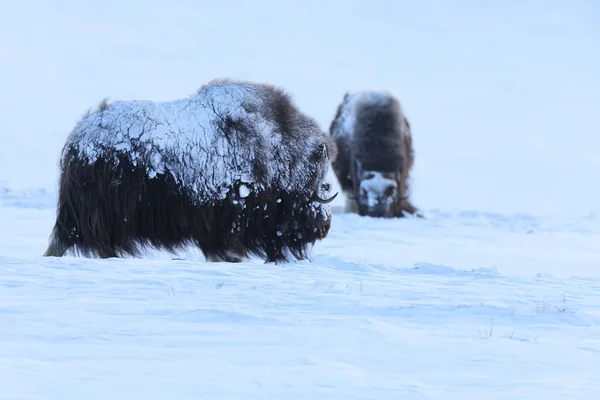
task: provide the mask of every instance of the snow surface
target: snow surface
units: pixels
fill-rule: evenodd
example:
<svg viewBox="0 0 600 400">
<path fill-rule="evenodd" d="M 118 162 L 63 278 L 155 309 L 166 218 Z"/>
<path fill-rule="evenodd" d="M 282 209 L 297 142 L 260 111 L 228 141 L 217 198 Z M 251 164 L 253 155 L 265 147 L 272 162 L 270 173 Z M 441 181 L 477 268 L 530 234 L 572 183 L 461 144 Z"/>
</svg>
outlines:
<svg viewBox="0 0 600 400">
<path fill-rule="evenodd" d="M 147 259 L 92 260 L 79 258 L 45 259 L 41 257 L 55 212 L 50 203 L 18 203 L 15 196 L 0 209 L 0 358 L 0 399 L 261 399 L 265 398 L 318 399 L 595 399 L 600 393 L 599 369 L 600 353 L 600 251 L 600 222 L 595 218 L 575 220 L 541 219 L 526 215 L 430 212 L 430 219 L 382 220 L 335 214 L 331 236 L 313 249 L 313 261 L 274 266 L 254 260 L 240 264 L 205 263 L 199 252 L 191 250 L 173 261 L 165 253 L 151 253 Z"/>
<path fill-rule="evenodd" d="M 428 0 L 372 2 L 367 0 L 282 2 L 272 0 L 215 2 L 139 0 L 102 2 L 24 0 L 4 3 L 0 12 L 0 381 L 0 400 L 69 399 L 311 399 L 600 399 L 600 203 L 597 108 L 600 103 L 600 4 L 589 0 L 506 2 Z M 169 100 L 188 94 L 210 79 L 222 77 L 278 83 L 294 95 L 298 105 L 327 128 L 345 91 L 381 89 L 397 94 L 411 122 L 417 159 L 412 182 L 414 203 L 425 212 L 427 219 L 382 220 L 335 214 L 330 236 L 314 248 L 313 261 L 274 266 L 251 260 L 241 264 L 205 263 L 199 252 L 191 250 L 174 260 L 164 253 L 152 253 L 145 259 L 102 260 L 42 258 L 54 220 L 59 155 L 68 133 L 86 110 L 103 98 Z"/>
</svg>

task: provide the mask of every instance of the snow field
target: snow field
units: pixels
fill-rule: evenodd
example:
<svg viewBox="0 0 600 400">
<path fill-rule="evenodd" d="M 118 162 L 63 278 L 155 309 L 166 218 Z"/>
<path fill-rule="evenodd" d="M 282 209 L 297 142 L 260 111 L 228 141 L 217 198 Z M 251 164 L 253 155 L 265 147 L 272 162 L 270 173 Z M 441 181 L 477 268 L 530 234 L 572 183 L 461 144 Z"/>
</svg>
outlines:
<svg viewBox="0 0 600 400">
<path fill-rule="evenodd" d="M 595 249 L 600 230 L 597 220 L 569 221 L 546 221 L 527 216 L 468 213 L 450 215 L 430 210 L 428 220 L 379 220 L 336 214 L 330 237 L 315 247 L 313 260 L 273 267 L 256 260 L 241 264 L 205 263 L 199 252 L 191 249 L 172 261 L 170 254 L 151 253 L 148 259 L 120 259 L 98 260 L 68 257 L 61 259 L 41 258 L 55 211 L 42 201 L 17 204 L 15 193 L 0 209 L 1 272 L 0 283 L 0 395 L 1 399 L 203 398 L 236 399 L 242 398 L 345 399 L 491 398 L 592 398 L 600 392 L 597 376 L 600 357 L 599 256 Z"/>
</svg>

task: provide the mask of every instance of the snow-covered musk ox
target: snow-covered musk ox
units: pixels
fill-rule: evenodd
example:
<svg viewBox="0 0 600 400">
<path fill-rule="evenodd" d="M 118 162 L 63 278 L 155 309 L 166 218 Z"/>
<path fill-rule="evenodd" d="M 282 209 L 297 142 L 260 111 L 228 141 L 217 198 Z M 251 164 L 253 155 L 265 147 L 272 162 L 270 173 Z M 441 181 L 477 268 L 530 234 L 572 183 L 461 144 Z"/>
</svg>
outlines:
<svg viewBox="0 0 600 400">
<path fill-rule="evenodd" d="M 337 146 L 337 157 L 332 163 L 334 172 L 346 197 L 345 212 L 357 213 L 362 216 L 392 218 L 410 215 L 423 216 L 409 200 L 409 179 L 414 160 L 411 128 L 398 99 L 388 92 L 368 91 L 360 91 L 353 93 L 346 93 L 338 107 L 329 129 L 331 135 Z"/>
<path fill-rule="evenodd" d="M 308 258 L 308 248 L 326 237 L 331 226 L 330 193 L 331 184 L 326 179 L 327 169 L 336 153 L 335 143 L 312 118 L 301 112 L 284 90 L 268 85 L 222 79 L 211 81 L 188 98 L 165 102 L 140 101 L 104 102 L 95 110 L 86 114 L 69 135 L 61 155 L 57 217 L 45 256 L 63 256 L 70 248 L 81 255 L 105 258 L 127 255 L 139 256 L 142 249 L 153 248 L 173 252 L 192 243 L 200 248 L 208 261 L 240 262 L 252 254 L 274 263 L 290 262 L 292 256 L 299 260 Z"/>
</svg>

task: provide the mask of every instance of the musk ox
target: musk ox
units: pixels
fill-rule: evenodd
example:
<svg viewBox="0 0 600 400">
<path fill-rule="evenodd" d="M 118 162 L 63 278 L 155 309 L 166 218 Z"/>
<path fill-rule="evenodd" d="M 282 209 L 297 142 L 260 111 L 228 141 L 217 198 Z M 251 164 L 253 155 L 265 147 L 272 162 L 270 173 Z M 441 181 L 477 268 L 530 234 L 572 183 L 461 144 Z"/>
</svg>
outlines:
<svg viewBox="0 0 600 400">
<path fill-rule="evenodd" d="M 327 236 L 331 223 L 329 203 L 337 194 L 329 198 L 331 185 L 326 178 L 327 169 L 336 154 L 335 143 L 312 118 L 299 111 L 288 94 L 274 86 L 222 79 L 211 81 L 188 98 L 165 102 L 137 101 L 103 102 L 94 112 L 89 112 L 75 125 L 63 148 L 60 161 L 59 193 L 56 220 L 45 256 L 62 256 L 71 248 L 76 254 L 103 258 L 140 255 L 141 250 L 151 248 L 174 252 L 186 245 L 198 245 L 208 261 L 241 262 L 252 254 L 274 263 L 290 262 L 292 256 L 299 260 L 308 258 L 308 248 Z"/>
<path fill-rule="evenodd" d="M 352 212 L 364 216 L 389 218 L 404 217 L 406 213 L 423 217 L 410 202 L 408 196 L 409 189 L 408 185 L 409 175 L 414 163 L 414 152 L 412 144 L 411 129 L 408 121 L 403 112 L 400 102 L 388 92 L 361 91 L 354 93 L 346 93 L 336 112 L 335 116 L 330 126 L 330 134 L 337 146 L 337 157 L 332 163 L 334 172 L 346 197 L 345 212 Z"/>
</svg>

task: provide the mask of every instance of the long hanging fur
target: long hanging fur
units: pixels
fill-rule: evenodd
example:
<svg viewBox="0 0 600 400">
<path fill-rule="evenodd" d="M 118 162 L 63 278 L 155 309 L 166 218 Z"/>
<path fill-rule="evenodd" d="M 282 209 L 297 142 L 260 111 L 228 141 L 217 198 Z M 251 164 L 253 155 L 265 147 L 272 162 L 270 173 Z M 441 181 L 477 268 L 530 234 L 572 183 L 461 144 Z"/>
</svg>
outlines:
<svg viewBox="0 0 600 400">
<path fill-rule="evenodd" d="M 269 85 L 215 79 L 189 98 L 168 102 L 133 101 L 110 104 L 103 101 L 96 110 L 85 115 L 68 137 L 61 156 L 57 217 L 45 256 L 63 256 L 69 251 L 88 257 L 140 256 L 143 250 L 151 248 L 174 252 L 188 245 L 198 245 L 208 261 L 240 262 L 252 255 L 277 263 L 308 258 L 308 247 L 327 236 L 331 225 L 331 211 L 325 200 L 329 195 L 330 183 L 326 181 L 327 168 L 336 153 L 336 146 L 312 119 L 299 111 L 284 91 Z"/>
<path fill-rule="evenodd" d="M 334 139 L 338 151 L 336 159 L 332 163 L 333 169 L 347 200 L 346 211 L 368 216 L 387 217 L 404 217 L 405 213 L 422 217 L 409 198 L 409 184 L 410 174 L 414 164 L 414 153 L 411 128 L 398 100 L 388 92 L 363 91 L 354 93 L 346 93 L 338 107 L 329 129 L 330 136 Z M 382 182 L 395 180 L 394 189 L 389 189 L 390 195 L 382 195 L 386 203 L 380 207 L 368 207 L 368 196 L 360 189 L 366 185 L 366 179 L 374 176 Z"/>
</svg>

